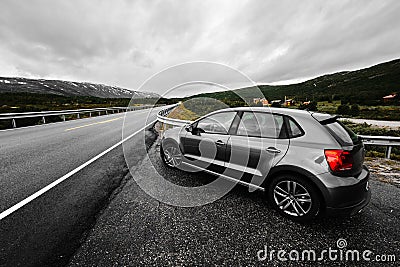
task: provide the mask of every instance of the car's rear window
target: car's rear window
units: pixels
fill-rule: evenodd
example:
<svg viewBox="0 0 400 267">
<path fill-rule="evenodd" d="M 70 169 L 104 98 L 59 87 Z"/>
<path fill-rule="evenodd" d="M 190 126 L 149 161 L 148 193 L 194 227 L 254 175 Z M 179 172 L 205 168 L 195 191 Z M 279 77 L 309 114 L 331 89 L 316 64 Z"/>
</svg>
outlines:
<svg viewBox="0 0 400 267">
<path fill-rule="evenodd" d="M 335 121 L 331 123 L 329 123 L 324 125 L 337 141 L 343 145 L 349 145 L 356 144 L 358 141 L 358 136 L 350 129 L 345 125 L 339 121 Z"/>
<path fill-rule="evenodd" d="M 304 133 L 300 127 L 293 119 L 288 117 L 287 121 L 288 123 L 288 132 L 290 138 L 293 138 L 301 136 Z"/>
</svg>

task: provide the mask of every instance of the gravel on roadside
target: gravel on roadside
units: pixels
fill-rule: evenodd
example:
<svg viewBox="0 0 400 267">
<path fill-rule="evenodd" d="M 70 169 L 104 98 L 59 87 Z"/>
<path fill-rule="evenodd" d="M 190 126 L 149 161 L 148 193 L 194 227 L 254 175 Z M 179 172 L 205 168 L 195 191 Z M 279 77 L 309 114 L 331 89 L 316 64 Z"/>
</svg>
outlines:
<svg viewBox="0 0 400 267">
<path fill-rule="evenodd" d="M 371 179 L 377 180 L 383 182 L 388 183 L 400 188 L 400 163 L 399 161 L 382 158 L 374 158 L 368 157 L 364 160 L 366 165 L 369 169 L 371 173 Z"/>
</svg>

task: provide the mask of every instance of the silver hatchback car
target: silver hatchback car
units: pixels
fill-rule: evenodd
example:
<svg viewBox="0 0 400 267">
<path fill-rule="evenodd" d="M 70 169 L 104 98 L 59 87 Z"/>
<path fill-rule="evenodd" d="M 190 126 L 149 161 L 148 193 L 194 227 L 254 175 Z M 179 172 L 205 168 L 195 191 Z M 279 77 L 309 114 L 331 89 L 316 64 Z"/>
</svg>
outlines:
<svg viewBox="0 0 400 267">
<path fill-rule="evenodd" d="M 296 221 L 308 221 L 321 214 L 355 214 L 368 204 L 371 196 L 369 188 L 369 170 L 363 165 L 365 152 L 362 141 L 355 134 L 332 115 L 299 110 L 280 108 L 263 108 L 244 107 L 219 110 L 209 114 L 184 127 L 170 129 L 165 132 L 161 141 L 161 158 L 166 165 L 173 168 L 187 166 L 207 172 L 265 192 L 266 199 L 279 213 Z"/>
</svg>

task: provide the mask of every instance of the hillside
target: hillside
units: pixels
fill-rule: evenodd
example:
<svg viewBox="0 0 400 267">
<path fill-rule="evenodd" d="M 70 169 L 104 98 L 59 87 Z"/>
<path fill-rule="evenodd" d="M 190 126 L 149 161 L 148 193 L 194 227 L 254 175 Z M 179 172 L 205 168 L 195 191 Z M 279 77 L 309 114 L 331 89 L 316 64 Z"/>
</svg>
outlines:
<svg viewBox="0 0 400 267">
<path fill-rule="evenodd" d="M 134 91 L 118 87 L 84 82 L 76 82 L 56 80 L 33 79 L 21 78 L 12 78 L 0 77 L 0 93 L 25 93 L 48 94 L 71 97 L 78 96 L 88 96 L 104 98 L 146 98 L 159 97 L 159 94 L 144 92 Z"/>
<path fill-rule="evenodd" d="M 266 85 L 259 85 L 260 89 L 267 99 L 271 100 L 276 99 L 284 99 L 285 96 L 301 101 L 310 100 L 320 101 L 341 100 L 346 102 L 370 105 L 381 104 L 383 96 L 396 92 L 400 92 L 400 58 L 392 61 L 380 64 L 367 68 L 355 71 L 345 71 L 321 76 L 302 83 L 287 85 L 272 86 Z M 221 100 L 231 105 L 239 104 L 241 99 L 232 92 L 227 91 L 213 93 L 201 94 L 193 97 L 205 96 Z M 252 99 L 255 94 L 252 88 L 235 89 L 246 98 Z"/>
</svg>

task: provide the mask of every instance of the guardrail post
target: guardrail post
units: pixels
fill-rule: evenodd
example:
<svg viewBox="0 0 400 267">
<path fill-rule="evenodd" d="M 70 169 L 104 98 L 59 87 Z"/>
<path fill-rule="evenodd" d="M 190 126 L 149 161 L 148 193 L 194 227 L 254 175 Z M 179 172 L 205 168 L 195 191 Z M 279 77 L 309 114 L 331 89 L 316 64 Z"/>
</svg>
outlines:
<svg viewBox="0 0 400 267">
<path fill-rule="evenodd" d="M 386 158 L 389 159 L 390 159 L 391 152 L 392 148 L 392 146 L 387 146 L 386 153 Z"/>
<path fill-rule="evenodd" d="M 164 134 L 164 133 L 166 129 L 165 130 L 166 124 L 165 123 L 161 123 L 160 127 L 161 129 L 160 130 L 161 134 L 160 138 L 163 138 Z"/>
<path fill-rule="evenodd" d="M 42 119 L 43 124 L 45 124 L 46 123 L 45 116 L 43 116 Z"/>
<path fill-rule="evenodd" d="M 12 119 L 12 124 L 13 128 L 16 128 L 16 123 L 15 119 Z"/>
<path fill-rule="evenodd" d="M 63 122 L 64 121 L 66 121 L 66 119 L 65 115 L 62 115 Z"/>
<path fill-rule="evenodd" d="M 80 115 L 81 114 L 77 113 L 77 118 L 80 119 Z"/>
<path fill-rule="evenodd" d="M 106 115 L 108 115 L 108 111 L 107 110 L 105 111 Z"/>
<path fill-rule="evenodd" d="M 90 111 L 89 113 L 89 117 L 92 117 L 92 113 Z"/>
<path fill-rule="evenodd" d="M 98 113 L 98 116 L 102 115 L 101 114 L 100 110 Z"/>
</svg>

